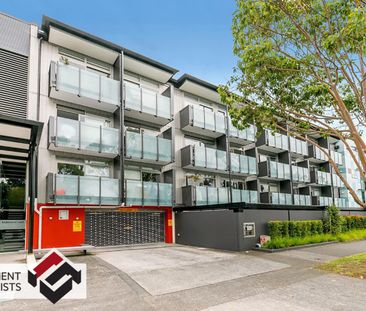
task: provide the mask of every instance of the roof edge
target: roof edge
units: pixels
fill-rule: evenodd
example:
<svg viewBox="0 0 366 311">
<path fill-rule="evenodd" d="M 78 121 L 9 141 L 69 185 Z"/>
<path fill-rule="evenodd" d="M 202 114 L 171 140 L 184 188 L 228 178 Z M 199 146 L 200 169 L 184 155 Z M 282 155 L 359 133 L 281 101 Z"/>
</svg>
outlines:
<svg viewBox="0 0 366 311">
<path fill-rule="evenodd" d="M 49 32 L 49 27 L 52 26 L 76 36 L 80 37 L 86 40 L 102 46 L 109 49 L 113 50 L 117 52 L 121 52 L 122 51 L 125 55 L 167 72 L 171 73 L 172 75 L 177 74 L 178 70 L 172 67 L 168 66 L 164 64 L 142 55 L 136 52 L 132 51 L 114 43 L 96 36 L 84 31 L 69 25 L 47 16 L 43 15 L 41 29 L 47 33 L 48 36 Z"/>
</svg>

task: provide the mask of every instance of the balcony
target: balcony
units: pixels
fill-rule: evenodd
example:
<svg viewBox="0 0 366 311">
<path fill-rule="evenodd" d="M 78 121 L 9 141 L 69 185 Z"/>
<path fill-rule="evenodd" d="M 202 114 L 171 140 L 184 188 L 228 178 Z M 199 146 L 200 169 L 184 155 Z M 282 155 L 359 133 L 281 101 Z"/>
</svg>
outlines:
<svg viewBox="0 0 366 311">
<path fill-rule="evenodd" d="M 307 206 L 311 206 L 312 204 L 311 200 L 311 196 L 309 195 L 294 194 L 294 205 Z"/>
<path fill-rule="evenodd" d="M 308 168 L 297 166 L 292 165 L 291 170 L 292 168 L 292 180 L 295 182 L 302 183 L 306 183 L 310 182 L 310 172 Z"/>
<path fill-rule="evenodd" d="M 173 184 L 154 182 L 150 182 L 130 180 L 126 180 L 125 190 L 126 194 L 126 204 L 134 206 L 167 206 L 171 207 L 173 204 Z"/>
<path fill-rule="evenodd" d="M 268 160 L 266 161 L 258 163 L 259 171 L 258 177 L 260 177 L 264 179 L 275 180 L 290 180 L 291 178 L 290 169 L 290 165 L 288 164 Z"/>
<path fill-rule="evenodd" d="M 344 187 L 344 185 L 341 179 L 338 175 L 334 174 L 332 175 L 333 181 L 333 187 Z"/>
<path fill-rule="evenodd" d="M 50 97 L 75 104 L 113 113 L 117 109 L 120 104 L 120 82 L 92 72 L 71 65 L 67 65 L 61 62 L 51 62 L 50 69 Z"/>
<path fill-rule="evenodd" d="M 208 108 L 202 106 L 194 105 L 189 105 L 180 111 L 180 126 L 183 131 L 188 132 L 202 136 L 213 138 L 220 137 L 226 133 L 226 116 L 222 113 L 215 112 Z"/>
<path fill-rule="evenodd" d="M 84 176 L 62 175 L 49 173 L 47 177 L 47 198 L 57 204 L 104 205 L 119 205 L 120 203 L 119 180 L 110 178 L 90 176 Z"/>
<path fill-rule="evenodd" d="M 115 158 L 119 152 L 119 129 L 104 127 L 73 120 L 59 117 L 56 118 L 50 117 L 48 125 L 48 148 L 55 151 L 62 152 L 106 158 Z"/>
<path fill-rule="evenodd" d="M 290 149 L 291 151 L 294 156 L 308 156 L 308 146 L 307 142 L 293 137 L 289 137 L 290 141 Z"/>
<path fill-rule="evenodd" d="M 343 165 L 343 155 L 340 153 L 336 151 L 330 150 L 330 153 L 331 157 L 336 164 L 339 165 Z"/>
<path fill-rule="evenodd" d="M 257 165 L 256 158 L 240 154 L 230 153 L 231 161 L 231 171 L 233 175 L 256 175 L 257 173 Z"/>
<path fill-rule="evenodd" d="M 349 207 L 349 202 L 348 198 L 335 198 L 334 201 L 335 201 L 335 205 L 339 208 L 345 208 Z"/>
<path fill-rule="evenodd" d="M 182 168 L 191 169 L 202 171 L 214 172 L 221 173 L 226 173 L 227 169 L 227 156 L 226 151 L 215 149 L 197 145 L 190 145 L 181 149 L 181 164 Z"/>
<path fill-rule="evenodd" d="M 173 111 L 172 107 L 171 98 L 158 93 L 152 90 L 144 88 L 134 84 L 130 83 L 125 83 L 124 87 L 125 87 L 126 98 L 125 99 L 125 116 L 141 121 L 145 121 L 146 122 L 163 126 L 167 124 L 173 120 Z"/>
<path fill-rule="evenodd" d="M 268 192 L 262 192 L 261 194 L 260 192 L 260 197 L 261 203 L 275 204 L 284 205 L 292 205 L 292 195 L 288 193 Z"/>
<path fill-rule="evenodd" d="M 149 135 L 145 133 L 141 133 L 126 131 L 125 155 L 127 159 L 136 162 L 141 162 L 154 164 L 161 165 L 165 165 L 172 162 L 172 141 L 158 136 Z"/>
<path fill-rule="evenodd" d="M 317 200 L 317 204 L 315 205 L 323 206 L 327 206 L 325 207 L 332 205 L 333 205 L 333 201 L 332 197 L 328 197 L 321 196 L 317 197 L 312 197 L 315 198 Z"/>
<path fill-rule="evenodd" d="M 252 190 L 240 189 L 232 189 L 232 203 L 238 203 L 242 202 L 249 203 L 258 203 L 258 195 L 257 191 Z"/>
<path fill-rule="evenodd" d="M 205 205 L 224 204 L 229 203 L 229 188 L 220 187 L 220 188 L 204 186 L 196 186 L 190 185 L 182 188 L 183 199 L 183 203 L 187 206 L 200 206 Z"/>
<path fill-rule="evenodd" d="M 331 186 L 332 184 L 331 178 L 331 174 L 327 172 L 324 172 L 316 170 L 312 170 L 310 174 L 310 179 L 312 184 L 313 183 L 322 186 Z"/>
<path fill-rule="evenodd" d="M 328 157 L 326 155 L 321 149 L 316 146 L 312 145 L 309 145 L 308 148 L 308 154 L 309 160 L 310 160 L 315 163 L 323 163 L 328 161 Z"/>
<path fill-rule="evenodd" d="M 245 145 L 250 144 L 255 142 L 255 128 L 252 124 L 247 128 L 241 130 L 237 128 L 232 124 L 231 120 L 229 120 L 229 141 L 236 144 Z"/>
<path fill-rule="evenodd" d="M 257 139 L 256 145 L 260 150 L 275 153 L 279 153 L 290 150 L 289 149 L 289 143 L 288 136 L 282 134 L 276 133 L 272 134 L 270 130 L 265 130 L 263 134 Z"/>
</svg>

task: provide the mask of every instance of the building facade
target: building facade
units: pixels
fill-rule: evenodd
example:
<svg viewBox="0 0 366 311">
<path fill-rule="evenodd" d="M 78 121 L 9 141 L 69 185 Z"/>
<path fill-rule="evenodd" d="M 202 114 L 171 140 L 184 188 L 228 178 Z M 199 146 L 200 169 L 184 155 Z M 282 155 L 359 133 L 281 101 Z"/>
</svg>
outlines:
<svg viewBox="0 0 366 311">
<path fill-rule="evenodd" d="M 322 152 L 305 141 L 280 133 L 265 132 L 257 137 L 254 125 L 241 131 L 232 125 L 225 106 L 221 102 L 216 86 L 186 74 L 176 79 L 177 70 L 122 47 L 45 16 L 41 26 L 23 23 L 29 30 L 26 106 L 16 102 L 15 107 L 23 107 L 22 117 L 44 123 L 44 129 L 39 146 L 37 183 L 38 193 L 35 214 L 34 248 L 66 247 L 87 244 L 102 246 L 165 242 L 174 243 L 174 207 L 199 207 L 219 204 L 244 203 L 306 207 L 315 206 L 326 206 L 333 203 L 340 207 L 348 207 L 341 182 Z M 337 140 L 332 138 L 311 137 L 322 147 L 330 151 L 338 165 L 344 165 L 344 156 L 338 150 Z M 18 113 L 10 101 L 0 102 L 0 113 L 9 114 Z M 7 50 L 0 44 L 0 62 L 6 62 L 1 56 Z M 0 23 L 9 18 L 5 14 Z M 3 86 L 11 89 L 13 84 Z"/>
</svg>

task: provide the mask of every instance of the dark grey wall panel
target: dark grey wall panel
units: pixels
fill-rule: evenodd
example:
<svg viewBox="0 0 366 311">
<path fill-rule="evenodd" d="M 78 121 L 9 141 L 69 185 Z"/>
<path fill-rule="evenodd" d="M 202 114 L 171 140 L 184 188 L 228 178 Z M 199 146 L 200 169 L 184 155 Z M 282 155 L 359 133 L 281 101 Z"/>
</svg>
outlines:
<svg viewBox="0 0 366 311">
<path fill-rule="evenodd" d="M 8 115 L 16 117 L 27 118 L 28 83 L 28 57 L 17 54 L 6 50 L 0 49 L 0 114 Z"/>
<path fill-rule="evenodd" d="M 211 210 L 179 212 L 175 214 L 176 234 L 176 243 L 181 244 L 204 247 L 236 251 L 251 250 L 259 241 L 260 235 L 269 235 L 267 223 L 274 220 L 286 221 L 287 220 L 318 220 L 322 219 L 322 211 L 305 210 L 294 211 L 288 210 L 248 209 L 235 213 L 230 210 L 221 210 L 215 211 Z M 244 223 L 255 223 L 255 237 L 244 237 Z"/>
<path fill-rule="evenodd" d="M 248 250 L 253 248 L 257 244 L 259 240 L 259 236 L 265 234 L 267 235 L 268 233 L 267 223 L 272 220 L 288 220 L 288 212 L 285 210 L 245 210 L 241 213 L 237 213 L 238 217 L 239 234 L 238 238 L 239 242 L 239 250 Z M 244 223 L 251 223 L 255 223 L 255 231 L 256 233 L 255 237 L 244 237 L 243 226 Z"/>
<path fill-rule="evenodd" d="M 230 250 L 238 250 L 237 218 L 236 214 L 232 212 L 221 210 L 217 211 L 200 211 L 180 212 L 175 214 L 175 223 L 176 243 L 181 244 L 212 248 Z"/>
</svg>

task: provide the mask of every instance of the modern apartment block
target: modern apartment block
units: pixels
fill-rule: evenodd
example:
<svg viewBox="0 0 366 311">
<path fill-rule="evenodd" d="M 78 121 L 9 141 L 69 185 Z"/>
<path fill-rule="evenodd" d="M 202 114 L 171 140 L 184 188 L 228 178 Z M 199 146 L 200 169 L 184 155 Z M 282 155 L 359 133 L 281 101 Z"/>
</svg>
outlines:
<svg viewBox="0 0 366 311">
<path fill-rule="evenodd" d="M 303 140 L 280 133 L 265 132 L 257 137 L 254 125 L 242 130 L 234 127 L 217 92 L 217 86 L 185 74 L 176 79 L 177 70 L 161 63 L 48 17 L 44 17 L 41 27 L 18 21 L 19 25 L 28 29 L 28 63 L 24 68 L 26 73 L 20 82 L 28 83 L 25 94 L 18 94 L 26 98 L 22 112 L 2 95 L 13 89 L 14 83 L 3 84 L 0 76 L 0 113 L 42 123 L 44 127 L 38 149 L 37 197 L 34 216 L 34 248 L 66 247 L 87 244 L 95 246 L 107 246 L 146 243 L 175 242 L 173 207 L 199 208 L 217 205 L 227 208 L 233 203 L 256 204 L 260 206 L 274 206 L 299 207 L 324 206 L 334 203 L 341 207 L 347 207 L 341 183 L 322 151 Z M 22 62 L 1 56 L 9 52 L 4 42 L 18 43 L 23 37 L 16 35 L 23 30 L 10 25 L 15 19 L 0 14 L 0 73 L 3 65 L 12 61 L 14 70 L 20 70 Z M 309 137 L 317 142 L 320 147 L 330 150 L 338 165 L 344 165 L 344 156 L 338 152 L 337 140 L 333 138 Z M 17 32 L 10 37 L 4 35 L 9 27 Z M 11 179 L 13 175 L 4 173 L 2 178 Z"/>
</svg>

